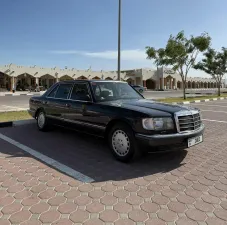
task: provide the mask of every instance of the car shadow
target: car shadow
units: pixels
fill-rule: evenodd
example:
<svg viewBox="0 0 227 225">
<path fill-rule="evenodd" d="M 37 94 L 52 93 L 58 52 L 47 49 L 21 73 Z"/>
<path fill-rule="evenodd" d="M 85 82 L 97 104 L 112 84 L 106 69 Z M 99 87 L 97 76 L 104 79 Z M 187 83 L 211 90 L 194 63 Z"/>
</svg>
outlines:
<svg viewBox="0 0 227 225">
<path fill-rule="evenodd" d="M 59 134 L 72 140 L 76 143 L 78 147 L 74 149 L 74 153 L 78 156 L 79 161 L 74 161 L 74 165 L 68 162 L 68 166 L 72 167 L 84 174 L 92 178 L 97 182 L 110 181 L 118 181 L 137 178 L 145 176 L 149 176 L 155 174 L 168 172 L 180 167 L 185 164 L 183 161 L 187 154 L 187 151 L 183 149 L 176 151 L 167 152 L 159 153 L 150 153 L 128 163 L 123 163 L 115 159 L 109 149 L 108 145 L 104 139 L 76 132 L 61 128 L 62 129 L 57 128 L 54 132 Z M 69 148 L 63 153 L 67 155 L 66 151 L 71 152 Z"/>
<path fill-rule="evenodd" d="M 188 152 L 184 150 L 180 150 L 172 152 L 149 154 L 129 163 L 123 163 L 116 160 L 112 155 L 104 139 L 99 138 L 69 130 L 61 128 L 57 128 L 49 132 L 42 132 L 38 131 L 35 124 L 30 124 L 25 126 L 20 126 L 13 128 L 7 128 L 4 134 L 13 139 L 69 167 L 94 179 L 94 182 L 113 181 L 118 181 L 137 178 L 147 176 L 169 172 L 184 165 L 184 159 Z M 1 148 L 0 152 L 11 155 L 7 157 L 21 157 L 20 153 L 14 154 Z"/>
</svg>

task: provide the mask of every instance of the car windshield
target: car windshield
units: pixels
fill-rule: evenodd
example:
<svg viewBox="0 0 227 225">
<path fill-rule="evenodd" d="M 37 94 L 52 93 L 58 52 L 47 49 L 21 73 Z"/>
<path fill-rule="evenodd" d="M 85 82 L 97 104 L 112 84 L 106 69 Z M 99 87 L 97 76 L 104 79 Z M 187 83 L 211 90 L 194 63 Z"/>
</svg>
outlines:
<svg viewBox="0 0 227 225">
<path fill-rule="evenodd" d="M 127 83 L 119 82 L 91 82 L 92 89 L 95 97 L 96 101 L 100 102 L 101 101 L 108 101 L 124 99 L 142 99 L 143 97 L 129 85 Z"/>
</svg>

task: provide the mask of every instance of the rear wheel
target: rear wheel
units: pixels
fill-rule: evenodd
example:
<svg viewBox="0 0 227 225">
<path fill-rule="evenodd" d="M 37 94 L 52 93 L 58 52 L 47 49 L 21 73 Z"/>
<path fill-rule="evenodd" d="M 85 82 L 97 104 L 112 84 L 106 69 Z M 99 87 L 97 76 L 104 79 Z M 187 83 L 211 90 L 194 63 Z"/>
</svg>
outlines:
<svg viewBox="0 0 227 225">
<path fill-rule="evenodd" d="M 108 136 L 108 140 L 110 148 L 113 154 L 116 159 L 123 162 L 127 162 L 139 155 L 138 153 L 137 144 L 135 140 L 134 134 L 131 128 L 127 125 L 123 123 L 119 123 L 115 125 L 114 125 L 112 129 L 110 131 Z"/>
<path fill-rule="evenodd" d="M 49 127 L 48 120 L 46 117 L 46 115 L 44 111 L 42 110 L 40 110 L 37 115 L 37 126 L 40 131 L 47 131 Z"/>
</svg>

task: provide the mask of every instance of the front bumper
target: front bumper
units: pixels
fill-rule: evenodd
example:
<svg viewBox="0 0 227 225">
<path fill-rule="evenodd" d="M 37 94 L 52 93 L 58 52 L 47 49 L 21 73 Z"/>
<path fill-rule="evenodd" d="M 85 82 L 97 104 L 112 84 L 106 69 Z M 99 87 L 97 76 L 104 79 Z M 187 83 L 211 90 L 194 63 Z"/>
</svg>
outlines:
<svg viewBox="0 0 227 225">
<path fill-rule="evenodd" d="M 147 145 L 153 147 L 166 146 L 170 145 L 175 145 L 182 144 L 182 146 L 186 144 L 189 137 L 190 138 L 195 137 L 203 134 L 205 129 L 205 127 L 203 123 L 200 128 L 194 131 L 190 132 L 179 133 L 162 135 L 153 135 L 135 134 L 136 139 L 140 142 L 139 143 Z"/>
</svg>

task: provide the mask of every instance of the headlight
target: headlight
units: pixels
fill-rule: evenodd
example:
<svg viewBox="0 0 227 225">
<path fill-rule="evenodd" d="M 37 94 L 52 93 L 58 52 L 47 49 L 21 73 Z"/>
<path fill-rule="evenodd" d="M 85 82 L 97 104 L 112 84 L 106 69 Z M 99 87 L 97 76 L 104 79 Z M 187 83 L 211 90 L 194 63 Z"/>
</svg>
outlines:
<svg viewBox="0 0 227 225">
<path fill-rule="evenodd" d="M 174 129 L 174 124 L 172 118 L 168 117 L 166 118 L 146 118 L 142 120 L 142 124 L 144 129 L 149 130 L 169 130 Z"/>
</svg>

